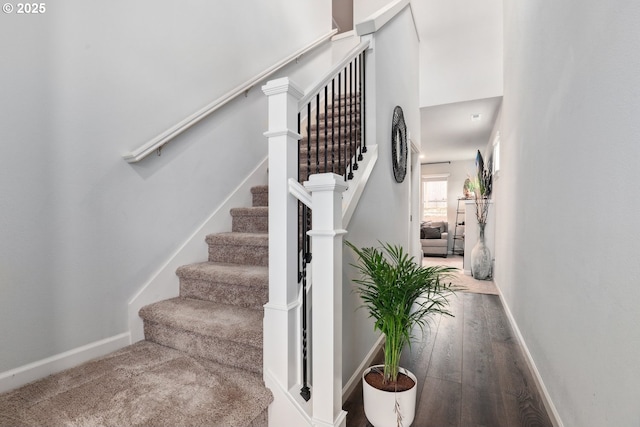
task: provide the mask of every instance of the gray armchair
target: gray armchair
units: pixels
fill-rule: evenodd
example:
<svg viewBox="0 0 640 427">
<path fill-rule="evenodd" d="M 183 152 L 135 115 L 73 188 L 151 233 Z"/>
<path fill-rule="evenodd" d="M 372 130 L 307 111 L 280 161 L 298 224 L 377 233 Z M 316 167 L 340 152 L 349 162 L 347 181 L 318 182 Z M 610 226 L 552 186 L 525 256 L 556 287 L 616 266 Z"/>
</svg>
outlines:
<svg viewBox="0 0 640 427">
<path fill-rule="evenodd" d="M 444 221 L 439 222 L 424 222 L 421 224 L 420 235 L 422 250 L 425 256 L 438 256 L 447 257 L 448 251 L 448 222 Z"/>
</svg>

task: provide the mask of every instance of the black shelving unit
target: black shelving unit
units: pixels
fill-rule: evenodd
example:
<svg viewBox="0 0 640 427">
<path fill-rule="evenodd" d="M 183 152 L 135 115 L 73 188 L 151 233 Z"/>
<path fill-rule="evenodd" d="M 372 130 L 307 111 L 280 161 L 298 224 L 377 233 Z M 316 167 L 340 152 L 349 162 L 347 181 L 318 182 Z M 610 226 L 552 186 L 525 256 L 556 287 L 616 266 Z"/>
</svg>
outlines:
<svg viewBox="0 0 640 427">
<path fill-rule="evenodd" d="M 465 223 L 465 202 L 469 199 L 462 198 L 458 198 L 456 214 L 456 220 L 454 225 L 454 229 L 452 250 L 452 254 L 456 255 L 464 255 Z"/>
</svg>

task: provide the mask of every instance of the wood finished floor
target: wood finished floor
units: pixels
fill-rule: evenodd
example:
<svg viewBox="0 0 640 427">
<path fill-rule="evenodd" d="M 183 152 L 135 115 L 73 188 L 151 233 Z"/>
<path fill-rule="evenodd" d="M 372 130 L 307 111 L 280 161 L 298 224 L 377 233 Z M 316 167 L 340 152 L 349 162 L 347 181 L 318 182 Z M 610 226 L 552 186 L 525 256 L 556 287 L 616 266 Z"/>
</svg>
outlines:
<svg viewBox="0 0 640 427">
<path fill-rule="evenodd" d="M 451 301 L 451 310 L 455 317 L 443 317 L 434 321 L 430 329 L 415 335 L 423 337 L 413 344 L 411 351 L 404 350 L 401 365 L 414 372 L 418 380 L 416 415 L 412 427 L 473 427 L 477 426 L 492 427 L 541 427 L 552 426 L 516 337 L 511 329 L 498 296 L 467 293 L 459 293 Z M 369 427 L 362 404 L 362 387 L 360 383 L 345 404 L 348 427 Z M 382 360 L 381 351 L 377 357 L 377 363 Z"/>
</svg>

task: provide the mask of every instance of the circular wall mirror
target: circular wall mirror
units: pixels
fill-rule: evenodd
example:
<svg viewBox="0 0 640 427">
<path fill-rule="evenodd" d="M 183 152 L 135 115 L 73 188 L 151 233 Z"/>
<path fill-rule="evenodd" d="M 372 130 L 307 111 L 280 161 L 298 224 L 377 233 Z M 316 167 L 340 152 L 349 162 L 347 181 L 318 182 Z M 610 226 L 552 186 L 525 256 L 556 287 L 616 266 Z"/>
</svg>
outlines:
<svg viewBox="0 0 640 427">
<path fill-rule="evenodd" d="M 404 120 L 403 111 L 400 106 L 396 106 L 393 113 L 391 142 L 392 150 L 392 164 L 394 175 L 396 182 L 400 183 L 404 181 L 406 175 L 408 150 L 407 145 L 406 125 Z"/>
</svg>

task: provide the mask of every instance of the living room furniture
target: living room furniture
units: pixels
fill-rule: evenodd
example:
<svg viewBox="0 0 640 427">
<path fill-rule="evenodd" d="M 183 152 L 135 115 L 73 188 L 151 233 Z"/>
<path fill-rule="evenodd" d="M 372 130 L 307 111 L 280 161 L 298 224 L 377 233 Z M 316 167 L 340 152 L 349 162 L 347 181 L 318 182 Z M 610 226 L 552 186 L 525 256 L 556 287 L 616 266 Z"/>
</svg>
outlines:
<svg viewBox="0 0 640 427">
<path fill-rule="evenodd" d="M 422 249 L 424 256 L 438 256 L 447 257 L 448 251 L 448 222 L 444 221 L 440 221 L 436 222 L 423 222 L 421 225 L 420 234 L 420 238 Z"/>
</svg>

